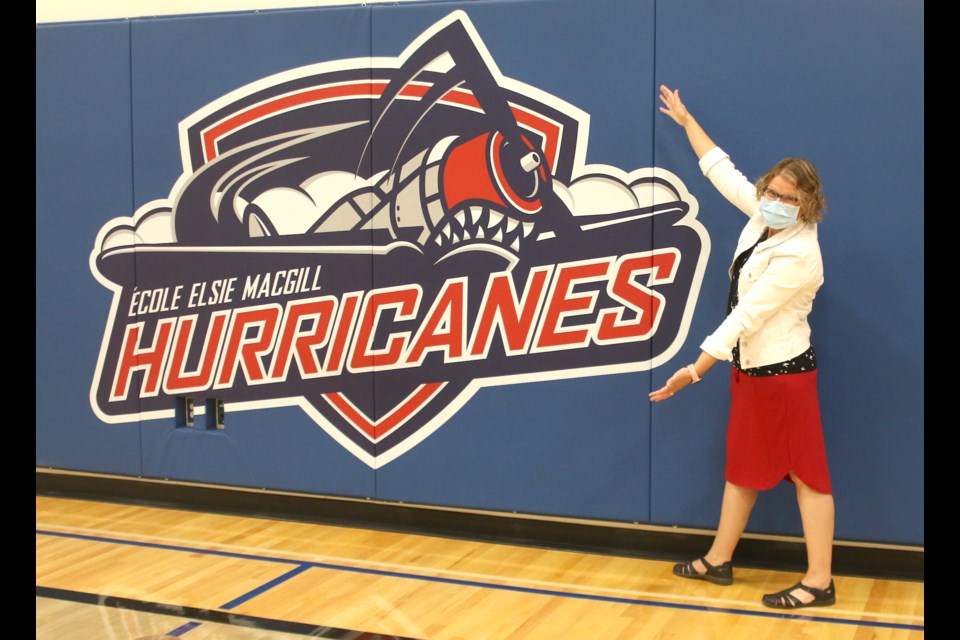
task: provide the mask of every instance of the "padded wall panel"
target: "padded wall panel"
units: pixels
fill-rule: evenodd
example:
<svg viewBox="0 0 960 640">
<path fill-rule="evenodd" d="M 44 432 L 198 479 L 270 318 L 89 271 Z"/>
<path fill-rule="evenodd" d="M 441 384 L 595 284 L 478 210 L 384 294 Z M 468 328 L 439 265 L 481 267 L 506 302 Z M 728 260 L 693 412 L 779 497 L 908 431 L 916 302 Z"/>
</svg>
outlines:
<svg viewBox="0 0 960 640">
<path fill-rule="evenodd" d="M 99 226 L 116 212 L 128 211 L 132 205 L 129 25 L 117 22 L 62 25 L 37 25 L 36 37 L 36 465 L 85 471 L 130 474 L 140 473 L 139 430 L 104 423 L 91 411 L 89 395 L 100 346 L 104 318 L 112 296 L 89 274 L 88 257 Z"/>
<path fill-rule="evenodd" d="M 837 509 L 838 538 L 923 544 L 923 82 L 923 6 L 915 3 L 890 2 L 743 2 L 734 11 L 715 3 L 689 0 L 657 3 L 657 82 L 676 88 L 705 129 L 753 180 L 784 155 L 809 157 L 821 172 L 829 208 L 819 232 L 826 274 L 811 319 L 820 368 L 821 405 Z M 666 403 L 654 411 L 653 522 L 715 526 L 723 480 L 723 435 L 729 398 L 727 366 L 717 366 L 703 384 L 686 392 L 680 403 Z M 662 116 L 656 125 L 656 164 L 677 172 L 701 201 L 701 216 L 715 241 L 691 336 L 677 363 L 691 361 L 700 342 L 722 319 L 727 292 L 726 274 L 741 218 L 702 177 L 681 129 Z M 796 504 L 788 485 L 779 486 L 775 495 L 762 495 L 749 525 L 751 531 L 797 534 L 800 530 Z"/>
<path fill-rule="evenodd" d="M 181 174 L 194 178 L 219 171 L 210 160 L 206 174 L 197 158 L 189 156 L 189 126 L 182 123 L 213 102 L 235 102 L 237 111 L 258 100 L 256 86 L 284 81 L 277 74 L 297 75 L 299 68 L 336 60 L 366 59 L 370 50 L 369 10 L 358 7 L 166 18 L 132 23 L 135 192 L 139 205 L 156 200 L 173 207 L 180 218 L 199 218 L 201 209 L 182 182 Z M 144 475 L 249 487 L 364 497 L 375 497 L 374 471 L 357 463 L 300 409 L 236 410 L 237 405 L 252 398 L 226 384 L 213 382 L 203 389 L 181 394 L 194 400 L 198 413 L 194 428 L 182 428 L 176 415 L 143 421 Z M 305 267 L 284 252 L 238 255 L 204 247 L 223 244 L 216 228 L 201 237 L 191 237 L 204 227 L 177 226 L 176 243 L 199 246 L 172 264 L 148 251 L 138 251 L 136 277 L 140 288 L 183 286 L 179 315 L 200 312 L 199 328 L 202 324 L 203 300 L 221 300 L 214 293 L 218 284 L 237 279 L 230 301 L 240 303 L 246 273 L 271 275 Z M 208 399 L 225 402 L 223 429 L 216 428 L 204 410 Z M 361 255 L 355 281 L 362 289 L 370 286 L 369 262 Z M 243 171 L 230 168 L 219 179 L 234 180 Z M 229 162 L 229 147 L 218 149 L 218 162 Z M 316 124 L 304 115 L 299 126 L 308 127 Z M 272 307 L 273 297 L 264 297 L 263 304 Z M 364 393 L 373 394 L 372 383 L 368 382 Z M 269 356 L 262 357 L 263 367 L 269 367 Z M 232 205 L 230 215 L 241 208 Z"/>
<path fill-rule="evenodd" d="M 639 521 L 648 519 L 649 462 L 648 371 L 594 376 L 576 370 L 596 366 L 594 348 L 520 357 L 512 364 L 499 362 L 493 352 L 470 372 L 485 386 L 422 443 L 378 471 L 378 494 L 385 499 L 572 517 Z M 509 1 L 373 8 L 374 53 L 391 55 L 431 24 L 460 9 L 468 15 L 490 68 L 501 77 L 501 86 L 522 83 L 517 93 L 553 104 L 562 100 L 583 113 L 583 125 L 574 141 L 582 150 L 570 175 L 555 178 L 566 186 L 590 172 L 589 164 L 597 164 L 597 172 L 628 171 L 650 166 L 652 103 L 636 104 L 637 90 L 653 82 L 653 2 L 603 2 L 585 11 L 583 3 L 567 0 L 544 2 Z M 574 246 L 550 247 L 549 240 L 520 245 L 520 262 L 512 271 L 519 286 L 530 279 L 523 275 L 530 264 L 549 264 L 609 255 L 624 249 L 607 244 L 609 236 L 586 232 L 578 234 Z M 600 194 L 591 201 L 577 202 L 579 214 L 615 211 L 615 205 Z M 645 222 L 623 233 L 636 233 L 635 251 L 649 243 L 653 224 Z M 444 43 L 455 59 L 467 59 L 467 43 L 453 39 Z M 651 359 L 649 344 L 635 346 L 631 358 L 639 362 Z M 466 87 L 478 87 L 479 79 L 468 70 Z M 538 225 L 547 213 L 545 209 L 530 218 Z M 589 46 L 602 37 L 609 47 Z M 379 376 L 378 391 L 391 382 Z"/>
</svg>

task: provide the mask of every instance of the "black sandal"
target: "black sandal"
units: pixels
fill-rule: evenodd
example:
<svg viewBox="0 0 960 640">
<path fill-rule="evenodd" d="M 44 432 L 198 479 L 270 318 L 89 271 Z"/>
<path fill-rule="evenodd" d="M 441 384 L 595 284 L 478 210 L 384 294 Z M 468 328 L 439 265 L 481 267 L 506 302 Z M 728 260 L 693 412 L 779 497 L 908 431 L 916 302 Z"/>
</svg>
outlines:
<svg viewBox="0 0 960 640">
<path fill-rule="evenodd" d="M 836 594 L 834 584 L 832 580 L 826 589 L 818 589 L 807 586 L 800 582 L 793 586 L 779 592 L 764 595 L 762 599 L 763 604 L 769 607 L 780 609 L 795 609 L 816 606 L 829 606 L 836 603 Z M 799 588 L 815 597 L 812 602 L 804 603 L 791 593 Z"/>
<path fill-rule="evenodd" d="M 705 573 L 699 573 L 694 565 L 694 561 L 676 564 L 673 569 L 673 573 L 678 576 L 686 578 L 706 580 L 714 584 L 726 586 L 733 584 L 733 570 L 731 562 L 728 561 L 718 566 L 714 566 L 708 563 L 703 557 L 699 559 L 706 571 Z"/>
</svg>

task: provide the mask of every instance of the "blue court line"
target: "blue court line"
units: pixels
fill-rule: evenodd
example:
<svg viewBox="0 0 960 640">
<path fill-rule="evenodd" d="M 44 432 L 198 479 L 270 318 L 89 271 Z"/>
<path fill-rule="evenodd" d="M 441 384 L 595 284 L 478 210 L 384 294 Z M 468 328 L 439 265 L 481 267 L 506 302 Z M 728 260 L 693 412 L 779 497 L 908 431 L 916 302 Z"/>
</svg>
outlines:
<svg viewBox="0 0 960 640">
<path fill-rule="evenodd" d="M 303 563 L 293 569 L 285 574 L 267 582 L 260 586 L 226 604 L 221 607 L 223 609 L 231 609 L 263 593 L 264 593 L 296 576 L 310 568 L 309 564 Z"/>
<path fill-rule="evenodd" d="M 134 541 L 81 534 L 55 532 L 37 529 L 36 534 L 57 537 L 79 539 L 142 547 L 296 565 L 293 570 L 234 600 L 227 606 L 234 607 L 310 568 L 319 568 L 439 583 L 566 598 L 624 604 L 763 617 L 862 626 L 923 631 L 923 625 L 849 619 L 773 611 L 763 611 L 630 598 L 608 596 L 488 583 L 479 581 L 412 574 L 395 571 L 357 567 L 318 562 L 309 562 L 234 552 L 211 550 L 165 544 Z"/>
<path fill-rule="evenodd" d="M 195 622 L 189 622 L 184 624 L 179 627 L 168 632 L 165 635 L 176 637 L 180 637 L 184 635 L 188 632 L 192 630 L 201 626 L 201 623 Z"/>
</svg>

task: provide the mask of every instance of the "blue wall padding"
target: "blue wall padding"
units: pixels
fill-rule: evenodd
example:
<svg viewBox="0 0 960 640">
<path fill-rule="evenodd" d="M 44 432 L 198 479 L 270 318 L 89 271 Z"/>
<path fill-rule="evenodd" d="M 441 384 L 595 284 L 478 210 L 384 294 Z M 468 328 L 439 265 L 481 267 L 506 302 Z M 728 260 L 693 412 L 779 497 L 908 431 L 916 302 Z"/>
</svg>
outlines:
<svg viewBox="0 0 960 640">
<path fill-rule="evenodd" d="M 829 208 L 819 231 L 826 274 L 811 319 L 818 358 L 822 413 L 837 509 L 837 539 L 918 546 L 924 543 L 923 266 L 923 6 L 906 2 L 739 2 L 735 11 L 708 0 L 601 0 L 487 0 L 323 8 L 37 25 L 36 463 L 38 467 L 561 517 L 715 528 L 723 487 L 729 363 L 718 363 L 700 384 L 661 404 L 651 405 L 646 394 L 698 354 L 700 342 L 724 319 L 731 256 L 743 218 L 703 178 L 683 131 L 658 111 L 658 85 L 675 86 L 705 129 L 752 180 L 786 154 L 813 160 L 824 181 Z M 655 166 L 683 184 L 708 237 L 702 244 L 702 276 L 676 346 L 658 335 L 629 353 L 652 366 L 599 371 L 584 350 L 539 357 L 567 374 L 538 377 L 536 368 L 486 386 L 432 424 L 430 433 L 381 465 L 363 457 L 388 453 L 391 442 L 346 444 L 319 426 L 316 405 L 269 396 L 270 386 L 196 393 L 226 399 L 225 429 L 186 428 L 152 397 L 131 401 L 131 420 L 102 415 L 93 388 L 114 296 L 90 261 L 102 228 L 151 204 L 166 207 L 191 171 L 181 149 L 181 122 L 246 87 L 260 87 L 328 62 L 383 75 L 377 64 L 394 59 L 454 11 L 463 11 L 500 75 L 532 100 L 550 96 L 582 113 L 577 171 L 619 176 Z M 414 381 L 430 382 L 434 371 L 427 366 L 401 374 L 357 376 L 345 395 L 379 420 Z M 747 531 L 800 536 L 802 530 L 791 486 L 782 484 L 761 496 Z M 199 263 L 166 263 L 139 249 L 109 263 L 131 283 L 147 288 Z M 405 281 L 404 264 L 362 256 L 337 261 L 354 291 Z M 381 132 L 360 170 L 389 166 L 394 132 Z M 570 255 L 601 256 L 614 237 L 596 234 L 568 247 Z M 638 251 L 668 234 L 651 220 L 631 227 Z M 460 127 L 476 127 L 474 112 L 450 111 Z M 475 375 L 483 363 L 464 363 L 450 376 Z M 427 119 L 411 143 L 430 135 L 437 121 Z M 372 106 L 356 109 L 356 120 L 371 119 Z"/>
</svg>

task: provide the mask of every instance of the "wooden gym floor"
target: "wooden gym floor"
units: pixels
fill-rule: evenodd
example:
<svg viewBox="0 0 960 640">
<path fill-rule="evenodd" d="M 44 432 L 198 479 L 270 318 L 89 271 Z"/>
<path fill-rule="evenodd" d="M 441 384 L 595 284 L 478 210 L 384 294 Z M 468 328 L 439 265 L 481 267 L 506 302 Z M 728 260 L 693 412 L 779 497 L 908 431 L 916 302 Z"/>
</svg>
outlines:
<svg viewBox="0 0 960 640">
<path fill-rule="evenodd" d="M 924 582 L 836 576 L 837 605 L 785 613 L 760 604 L 762 594 L 784 588 L 800 579 L 797 574 L 737 567 L 735 585 L 725 587 L 673 577 L 671 562 L 518 546 L 273 519 L 229 515 L 38 495 L 36 499 L 36 640 L 293 640 L 307 637 L 350 640 L 499 640 L 503 639 L 756 640 L 915 640 L 924 638 Z"/>
</svg>

